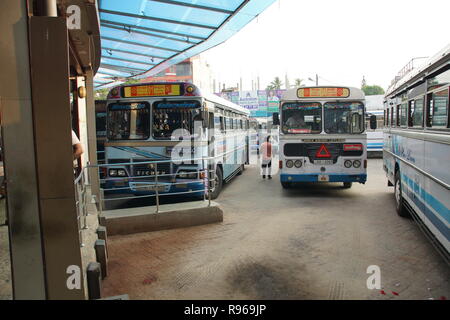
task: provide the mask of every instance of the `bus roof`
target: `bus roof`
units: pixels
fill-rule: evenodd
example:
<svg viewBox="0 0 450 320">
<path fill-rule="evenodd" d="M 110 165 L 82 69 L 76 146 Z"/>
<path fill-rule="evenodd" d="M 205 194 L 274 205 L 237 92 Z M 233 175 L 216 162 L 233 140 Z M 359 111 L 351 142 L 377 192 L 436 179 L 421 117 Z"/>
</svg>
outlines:
<svg viewBox="0 0 450 320">
<path fill-rule="evenodd" d="M 250 114 L 249 110 L 238 105 L 228 100 L 213 94 L 212 94 L 207 93 L 202 95 L 206 100 L 219 104 L 225 107 L 229 110 L 243 114 L 248 116 Z"/>
<path fill-rule="evenodd" d="M 402 78 L 398 80 L 394 79 L 391 85 L 386 92 L 385 97 L 387 97 L 395 93 L 400 92 L 417 82 L 422 81 L 422 77 L 427 76 L 432 73 L 444 63 L 450 61 L 450 44 L 449 44 L 432 57 L 428 59 L 420 66 L 414 69 L 408 73 Z"/>
<path fill-rule="evenodd" d="M 290 89 L 285 91 L 282 96 L 281 100 L 286 101 L 291 101 L 304 100 L 308 101 L 327 100 L 332 101 L 344 99 L 353 100 L 364 100 L 365 98 L 364 92 L 361 89 L 353 87 L 329 86 L 315 86 L 313 87 L 298 87 L 294 89 Z"/>
<path fill-rule="evenodd" d="M 123 84 L 119 86 L 115 87 L 111 89 L 108 95 L 108 99 L 114 100 L 121 99 L 126 99 L 130 98 L 135 99 L 138 97 L 121 97 L 122 94 L 120 88 L 127 87 L 131 87 L 152 85 L 156 86 L 169 85 L 180 85 L 184 87 L 190 86 L 194 88 L 192 94 L 174 95 L 169 97 L 183 98 L 198 97 L 203 97 L 207 100 L 221 105 L 225 107 L 229 111 L 240 113 L 248 116 L 250 113 L 248 110 L 230 101 L 216 95 L 215 94 L 203 93 L 202 92 L 201 88 L 189 82 L 177 81 L 179 82 L 148 82 L 128 84 Z M 142 96 L 139 98 L 149 98 L 166 97 L 164 96 L 158 96 Z"/>
</svg>

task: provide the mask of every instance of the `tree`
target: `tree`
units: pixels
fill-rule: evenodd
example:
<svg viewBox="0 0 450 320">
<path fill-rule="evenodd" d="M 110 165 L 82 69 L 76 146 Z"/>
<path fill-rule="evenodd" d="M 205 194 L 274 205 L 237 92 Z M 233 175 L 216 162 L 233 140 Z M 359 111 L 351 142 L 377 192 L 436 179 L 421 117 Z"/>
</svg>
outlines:
<svg viewBox="0 0 450 320">
<path fill-rule="evenodd" d="M 273 81 L 269 83 L 269 84 L 266 89 L 267 90 L 280 90 L 283 85 L 283 82 L 281 81 L 279 77 L 275 77 Z"/>
<path fill-rule="evenodd" d="M 295 80 L 295 87 L 301 87 L 305 85 L 302 84 L 303 80 L 303 79 L 298 78 L 296 79 Z"/>
<path fill-rule="evenodd" d="M 384 89 L 381 87 L 377 85 L 365 85 L 360 88 L 364 91 L 365 95 L 381 95 L 385 93 Z"/>
<path fill-rule="evenodd" d="M 96 100 L 104 100 L 106 99 L 108 94 L 111 89 L 112 88 L 104 88 L 100 89 L 94 90 L 95 92 L 94 96 Z M 133 84 L 141 82 L 140 80 L 136 79 L 128 79 L 127 81 L 122 84 Z"/>
</svg>

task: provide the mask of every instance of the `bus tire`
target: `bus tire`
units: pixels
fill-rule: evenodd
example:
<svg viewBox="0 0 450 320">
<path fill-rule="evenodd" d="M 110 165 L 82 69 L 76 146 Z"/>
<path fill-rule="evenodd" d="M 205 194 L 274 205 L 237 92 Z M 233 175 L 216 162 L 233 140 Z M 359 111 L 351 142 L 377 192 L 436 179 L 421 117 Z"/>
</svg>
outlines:
<svg viewBox="0 0 450 320">
<path fill-rule="evenodd" d="M 344 188 L 348 189 L 352 187 L 352 182 L 344 182 L 343 185 Z"/>
<path fill-rule="evenodd" d="M 404 200 L 402 196 L 401 175 L 399 169 L 395 174 L 394 193 L 396 205 L 396 210 L 397 214 L 401 217 L 409 217 L 409 214 L 403 203 Z"/>
<path fill-rule="evenodd" d="M 223 184 L 223 174 L 221 168 L 218 166 L 217 166 L 215 174 L 214 183 L 214 187 L 211 191 L 211 199 L 216 199 L 219 195 L 221 191 Z"/>
<path fill-rule="evenodd" d="M 244 173 L 245 167 L 243 163 L 240 167 L 238 175 L 242 175 L 243 171 Z"/>
<path fill-rule="evenodd" d="M 284 189 L 288 189 L 292 187 L 292 186 L 291 182 L 283 182 L 282 180 L 281 184 Z"/>
</svg>

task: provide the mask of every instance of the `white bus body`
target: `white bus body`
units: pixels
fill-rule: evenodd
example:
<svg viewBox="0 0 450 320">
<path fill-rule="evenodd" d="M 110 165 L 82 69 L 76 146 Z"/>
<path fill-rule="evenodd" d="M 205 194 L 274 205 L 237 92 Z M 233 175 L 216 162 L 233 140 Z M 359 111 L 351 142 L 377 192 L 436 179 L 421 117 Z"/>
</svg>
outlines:
<svg viewBox="0 0 450 320">
<path fill-rule="evenodd" d="M 383 151 L 384 165 L 389 185 L 394 185 L 397 213 L 401 216 L 412 214 L 422 229 L 448 261 L 450 249 L 450 139 L 449 103 L 450 69 L 450 45 L 429 60 L 421 67 L 412 71 L 402 78 L 393 82 L 385 97 L 384 140 L 384 147 Z"/>
<path fill-rule="evenodd" d="M 364 101 L 365 95 L 360 89 L 345 87 L 307 87 L 288 90 L 283 94 L 280 106 L 279 119 L 273 120 L 280 123 L 279 147 L 279 156 L 280 178 L 282 186 L 286 188 L 295 182 L 343 182 L 345 187 L 350 187 L 353 182 L 365 183 L 367 178 L 367 149 L 364 119 L 365 114 Z"/>
<path fill-rule="evenodd" d="M 212 94 L 202 94 L 199 88 L 189 83 L 181 82 L 170 82 L 168 83 L 142 83 L 115 87 L 109 93 L 107 103 L 107 140 L 105 144 L 105 161 L 114 167 L 108 167 L 104 186 L 106 191 L 119 193 L 128 192 L 138 195 L 154 193 L 155 173 L 162 176 L 157 179 L 158 187 L 163 186 L 159 193 L 172 193 L 177 194 L 190 193 L 196 196 L 202 196 L 205 191 L 205 176 L 199 172 L 205 170 L 207 164 L 215 173 L 216 181 L 212 196 L 217 197 L 223 183 L 229 180 L 244 169 L 244 164 L 248 163 L 249 146 L 248 139 L 248 119 L 249 111 L 229 101 Z M 148 161 L 161 161 L 157 169 Z M 205 159 L 213 157 L 207 161 L 191 159 Z M 129 163 L 122 166 L 117 163 Z M 140 166 L 139 162 L 147 162 Z"/>
</svg>

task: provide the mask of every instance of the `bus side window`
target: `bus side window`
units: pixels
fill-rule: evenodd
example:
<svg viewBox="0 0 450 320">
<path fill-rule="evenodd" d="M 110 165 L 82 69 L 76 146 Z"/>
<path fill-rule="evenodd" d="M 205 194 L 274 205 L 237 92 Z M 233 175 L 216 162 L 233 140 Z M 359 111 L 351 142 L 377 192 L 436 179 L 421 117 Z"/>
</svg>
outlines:
<svg viewBox="0 0 450 320">
<path fill-rule="evenodd" d="M 389 125 L 389 109 L 386 109 L 386 127 L 390 126 Z"/>
<path fill-rule="evenodd" d="M 394 107 L 391 107 L 390 111 L 391 113 L 391 117 L 390 126 L 393 127 L 394 127 L 395 123 L 395 118 Z"/>
<path fill-rule="evenodd" d="M 220 116 L 220 128 L 221 132 L 224 132 L 225 130 L 225 123 L 224 119 L 225 121 L 224 117 Z"/>
<path fill-rule="evenodd" d="M 448 119 L 449 111 L 448 113 L 449 99 L 449 89 L 445 89 L 440 91 L 434 92 L 432 94 L 432 104 L 429 109 L 432 110 L 431 121 L 431 127 L 448 127 L 449 123 L 448 124 Z"/>
<path fill-rule="evenodd" d="M 397 105 L 396 108 L 396 115 L 395 120 L 396 118 L 395 125 L 397 127 L 401 126 L 400 125 L 400 105 Z"/>
<path fill-rule="evenodd" d="M 415 104 L 414 100 L 408 102 L 408 117 L 407 119 L 408 127 L 412 127 L 413 125 L 413 120 L 415 109 Z"/>
</svg>

